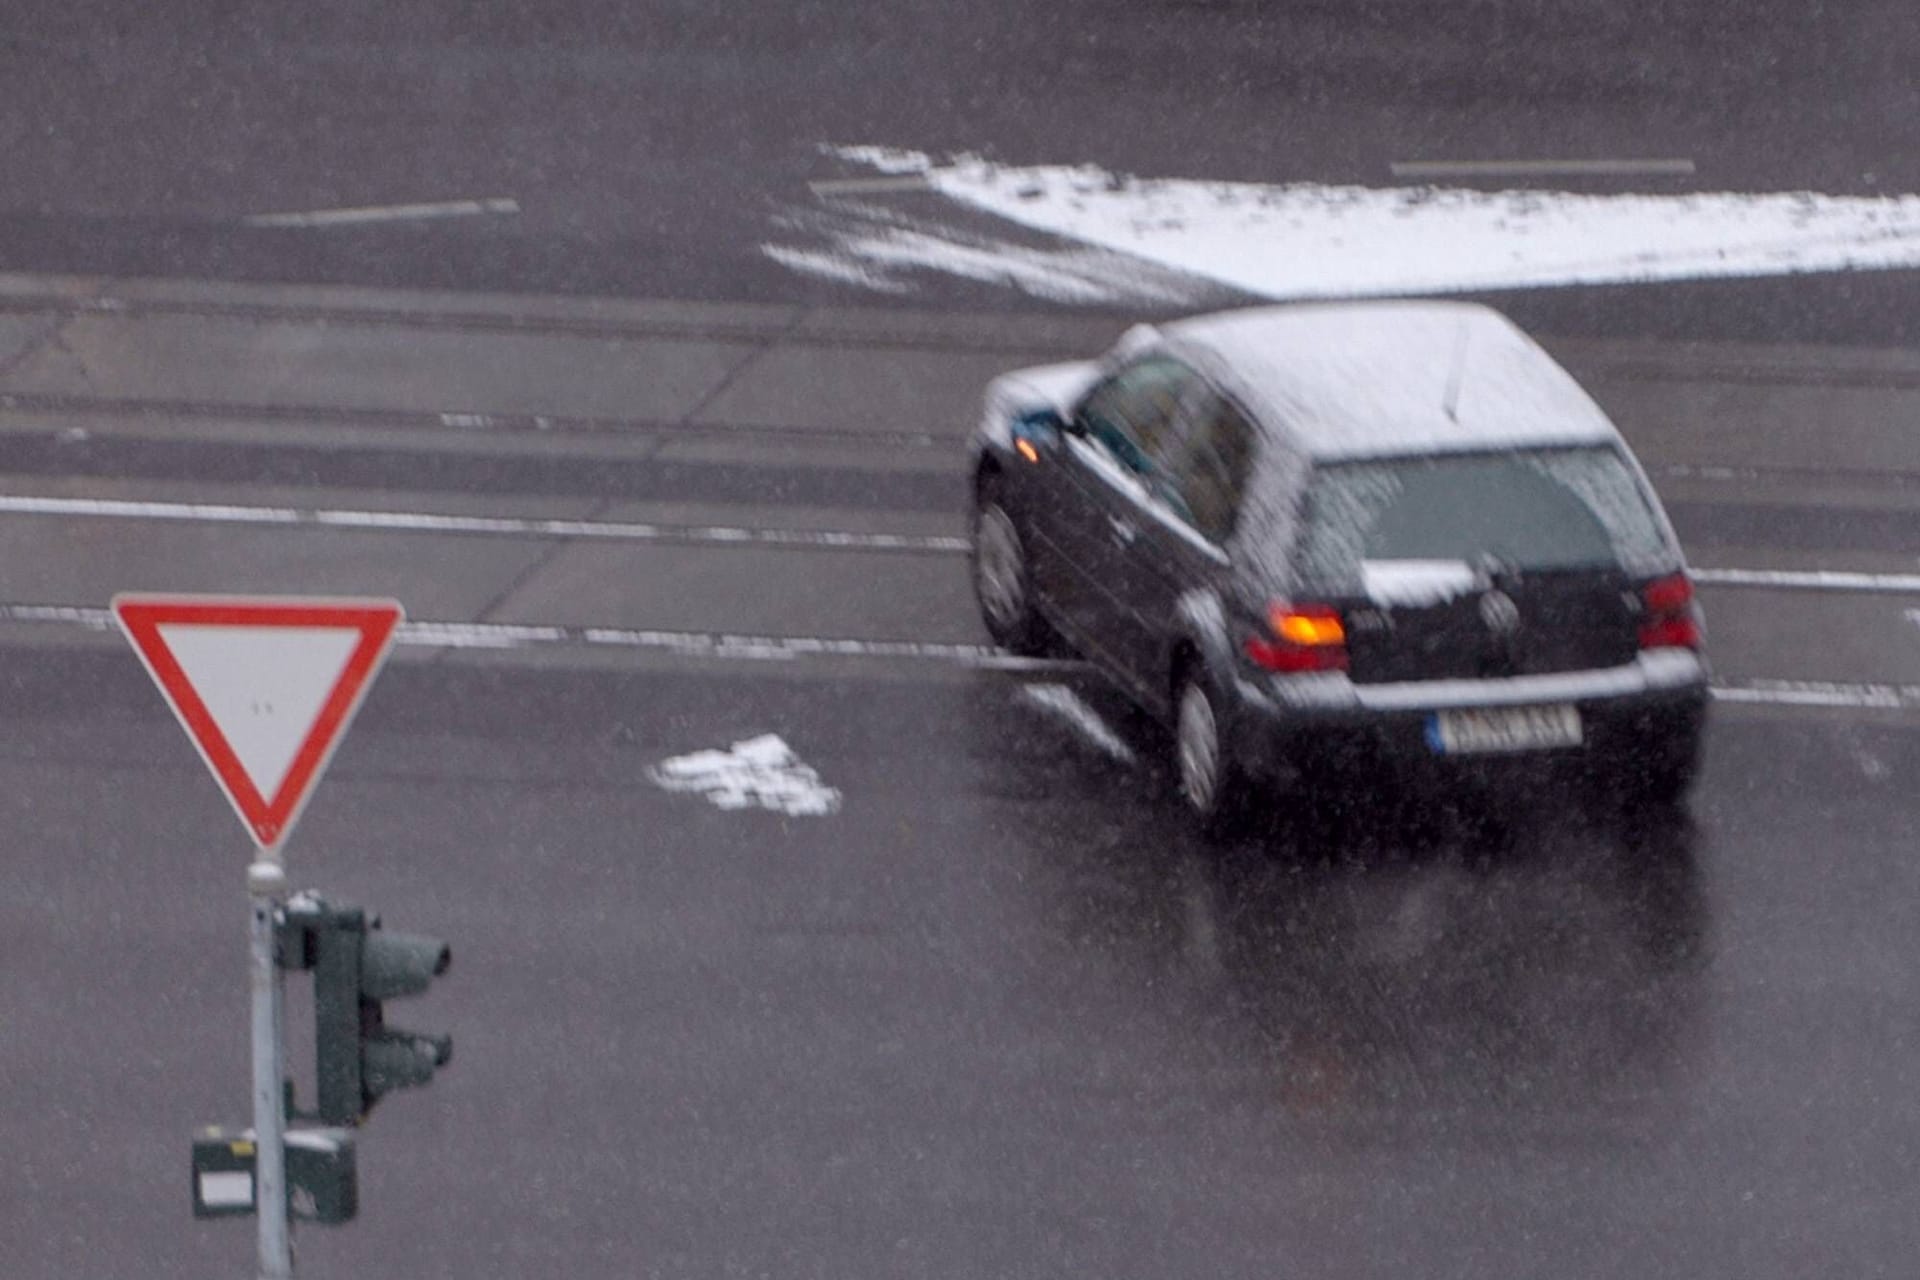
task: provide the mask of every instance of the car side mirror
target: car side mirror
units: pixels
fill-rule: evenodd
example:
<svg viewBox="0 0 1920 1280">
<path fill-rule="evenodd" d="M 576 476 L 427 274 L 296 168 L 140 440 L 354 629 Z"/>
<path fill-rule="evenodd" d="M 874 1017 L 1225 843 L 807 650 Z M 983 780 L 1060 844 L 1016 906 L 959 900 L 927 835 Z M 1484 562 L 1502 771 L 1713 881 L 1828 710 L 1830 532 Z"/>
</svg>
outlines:
<svg viewBox="0 0 1920 1280">
<path fill-rule="evenodd" d="M 1048 408 L 1029 411 L 1016 416 L 1012 422 L 1011 433 L 1016 449 L 1023 443 L 1040 452 L 1050 451 L 1058 446 L 1060 435 L 1072 429 L 1057 411 Z"/>
</svg>

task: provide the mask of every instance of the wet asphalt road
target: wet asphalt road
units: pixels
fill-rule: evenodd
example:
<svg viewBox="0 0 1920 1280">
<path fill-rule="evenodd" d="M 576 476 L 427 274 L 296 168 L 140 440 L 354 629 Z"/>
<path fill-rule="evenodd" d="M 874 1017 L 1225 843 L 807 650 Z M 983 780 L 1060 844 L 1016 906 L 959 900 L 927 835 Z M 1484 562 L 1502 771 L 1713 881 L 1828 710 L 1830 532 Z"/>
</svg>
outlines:
<svg viewBox="0 0 1920 1280">
<path fill-rule="evenodd" d="M 1920 898 L 1910 786 L 1920 760 L 1911 726 L 1722 708 L 1693 820 L 1619 831 L 1545 795 L 1521 805 L 1459 795 L 1409 821 L 1359 799 L 1219 852 L 1195 844 L 1166 798 L 1157 738 L 1100 689 L 1066 676 L 1139 763 L 1096 749 L 1021 692 L 1043 676 L 941 669 L 831 677 L 745 666 L 652 673 L 401 660 L 385 676 L 299 836 L 301 874 L 453 941 L 456 963 L 427 999 L 389 1006 L 395 1022 L 454 1034 L 456 1059 L 429 1091 L 389 1097 L 361 1135 L 363 1217 L 348 1229 L 300 1232 L 302 1274 L 475 1275 L 1756 1276 L 1901 1275 L 1920 1243 L 1910 1199 L 1920 1148 L 1913 948 Z M 14 840 L 6 938 L 9 1275 L 230 1275 L 247 1255 L 246 1228 L 191 1223 L 185 1212 L 185 1118 L 235 1120 L 244 1068 L 240 906 L 234 824 L 130 661 L 99 650 L 9 653 L 0 806 Z M 650 762 L 775 731 L 843 797 L 828 817 L 726 812 L 643 781 Z"/>
<path fill-rule="evenodd" d="M 1558 794 L 1447 792 L 1407 811 L 1357 795 L 1219 852 L 1194 843 L 1167 798 L 1159 736 L 1078 671 L 985 671 L 945 660 L 745 661 L 667 653 L 401 651 L 299 830 L 295 876 L 453 941 L 453 973 L 393 1020 L 455 1036 L 456 1059 L 432 1089 L 387 1100 L 361 1135 L 361 1220 L 298 1235 L 302 1275 L 453 1276 L 1906 1276 L 1920 1252 L 1920 1020 L 1913 596 L 1744 591 L 1709 596 L 1724 673 L 1757 702 L 1721 702 L 1693 818 L 1617 828 Z M 1736 20 L 1623 5 L 1547 19 L 1526 6 L 1135 4 L 860 6 L 632 6 L 22 5 L 0 43 L 1 265 L 9 269 L 820 303 L 869 300 L 776 267 L 756 247 L 846 141 L 1242 180 L 1378 181 L 1390 160 L 1468 155 L 1692 155 L 1699 189 L 1915 191 L 1914 18 L 1902 5 L 1748 7 Z M 279 328 L 216 301 L 154 340 L 147 317 L 0 315 L 0 477 L 7 492 L 950 532 L 958 488 L 945 449 L 987 365 L 1015 363 L 1016 336 L 964 352 L 757 349 L 689 322 L 681 373 L 612 329 L 599 364 L 526 343 L 523 366 L 447 337 L 304 313 Z M 8 622 L 0 645 L 0 819 L 11 836 L 0 906 L 0 1273 L 13 1277 L 245 1275 L 249 1232 L 186 1216 L 190 1128 L 245 1120 L 240 831 L 131 658 L 98 635 Z M 98 606 L 116 586 L 399 587 L 420 617 L 979 640 L 952 560 L 880 561 L 149 524 L 8 514 L 0 523 L 0 605 Z M 1649 451 L 1699 564 L 1912 573 L 1911 376 L 1836 349 L 1806 376 L 1745 351 L 1751 377 L 1607 384 L 1602 399 Z M 1501 300 L 1542 333 L 1897 344 L 1912 332 L 1910 279 L 1901 275 L 1541 293 Z M 828 817 L 726 812 L 646 780 L 662 759 L 778 732 L 841 798 Z M 512 195 L 516 218 L 309 235 L 241 226 L 266 210 Z M 559 401 L 685 400 L 546 439 L 515 383 Z M 1103 749 L 1027 691 L 1069 689 L 1117 736 Z M 1031 301 L 950 283 L 915 302 L 1033 312 Z M 909 394 L 936 408 L 878 443 L 859 435 Z M 386 378 L 409 393 L 364 409 L 345 392 Z M 227 323 L 242 336 L 199 364 L 190 341 Z M 499 411 L 469 430 L 440 411 Z"/>
<path fill-rule="evenodd" d="M 759 251 L 788 215 L 818 209 L 807 183 L 857 172 L 826 148 L 862 144 L 981 155 L 1012 164 L 1087 164 L 1148 177 L 1390 184 L 1393 163 L 1457 159 L 1682 157 L 1697 166 L 1689 176 L 1569 181 L 1582 191 L 1797 191 L 1879 195 L 1920 190 L 1920 97 L 1911 77 L 1920 24 L 1899 0 L 1858 0 L 1843 7 L 1769 2 L 1731 11 L 1703 1 L 1572 6 L 1489 0 L 1457 5 L 1072 0 L 1039 9 L 1010 0 L 709 6 L 677 0 L 472 7 L 440 0 L 347 0 L 318 8 L 226 0 L 18 2 L 0 44 L 0 134 L 11 163 L 0 205 L 0 267 L 15 270 L 820 303 L 885 300 L 852 287 L 794 274 Z M 1910 337 L 1915 311 L 1910 272 L 1682 286 L 1649 305 L 1643 292 L 1603 288 L 1525 294 L 1502 300 L 1546 332 L 1888 342 Z M 485 199 L 513 200 L 515 214 L 315 229 L 248 226 L 254 215 Z M 1007 287 L 930 276 L 916 283 L 915 304 L 1048 309 Z"/>
<path fill-rule="evenodd" d="M 1 1273 L 18 1277 L 244 1275 L 250 1233 L 188 1217 L 187 1142 L 195 1125 L 245 1123 L 243 836 L 131 655 L 88 625 L 115 589 L 393 592 L 446 635 L 401 646 L 293 839 L 293 878 L 452 941 L 454 970 L 392 1021 L 455 1036 L 455 1060 L 429 1089 L 386 1099 L 360 1136 L 362 1215 L 351 1227 L 299 1232 L 303 1275 L 666 1276 L 1901 1276 L 1915 1254 L 1917 818 L 1920 585 L 1914 581 L 1910 362 L 1895 351 L 1569 346 L 1676 504 L 1696 568 L 1760 574 L 1750 585 L 1703 578 L 1722 695 L 1691 821 L 1596 822 L 1560 791 L 1445 789 L 1397 807 L 1355 790 L 1217 854 L 1193 842 L 1167 798 L 1163 740 L 1077 668 L 984 669 L 960 550 L 961 438 L 985 374 L 1096 338 L 1010 317 L 640 306 L 622 313 L 541 299 L 323 298 L 307 292 L 12 281 L 24 300 L 0 322 L 0 820 L 11 836 L 0 906 Z M 824 816 L 729 811 L 649 779 L 662 761 L 777 733 L 840 799 Z M 1837 587 L 1768 575 L 1847 572 Z"/>
</svg>

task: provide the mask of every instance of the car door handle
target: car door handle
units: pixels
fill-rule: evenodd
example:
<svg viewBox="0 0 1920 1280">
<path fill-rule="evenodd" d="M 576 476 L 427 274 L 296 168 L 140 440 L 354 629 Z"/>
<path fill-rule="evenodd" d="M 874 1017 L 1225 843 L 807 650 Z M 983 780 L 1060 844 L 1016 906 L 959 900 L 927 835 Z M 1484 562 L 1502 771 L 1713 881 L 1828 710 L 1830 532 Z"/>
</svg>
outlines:
<svg viewBox="0 0 1920 1280">
<path fill-rule="evenodd" d="M 1131 522 L 1123 518 L 1109 516 L 1108 521 L 1116 541 L 1124 545 L 1131 545 L 1138 536 L 1138 528 Z"/>
</svg>

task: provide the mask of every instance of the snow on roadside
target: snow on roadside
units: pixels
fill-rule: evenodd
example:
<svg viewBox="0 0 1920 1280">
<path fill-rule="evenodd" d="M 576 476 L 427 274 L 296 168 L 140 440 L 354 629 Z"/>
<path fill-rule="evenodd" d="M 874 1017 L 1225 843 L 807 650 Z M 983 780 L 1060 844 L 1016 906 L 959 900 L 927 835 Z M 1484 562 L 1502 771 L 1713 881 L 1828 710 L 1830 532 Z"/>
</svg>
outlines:
<svg viewBox="0 0 1920 1280">
<path fill-rule="evenodd" d="M 1070 305 L 1147 304 L 1197 307 L 1224 300 L 1227 291 L 1212 282 L 1164 270 L 1131 256 L 1052 237 L 1035 236 L 1002 223 L 1006 235 L 919 217 L 871 203 L 842 201 L 825 211 L 796 211 L 780 220 L 782 230 L 812 243 L 800 245 L 770 241 L 759 246 L 765 255 L 800 273 L 893 294 L 911 291 L 913 274 L 928 271 L 990 285 L 1003 286 L 1034 297 Z"/>
<path fill-rule="evenodd" d="M 929 218 L 888 228 L 873 205 L 849 205 L 824 217 L 843 219 L 831 256 L 894 281 L 908 268 L 944 271 L 978 280 L 1002 280 L 1069 303 L 1142 298 L 1126 264 L 1157 300 L 1168 300 L 1182 278 L 1279 299 L 1464 291 L 1920 267 L 1920 196 L 1841 197 L 1810 193 L 1579 194 L 1540 190 L 1489 192 L 1456 188 L 1237 183 L 1127 177 L 1089 166 L 1003 166 L 967 156 L 942 165 L 920 152 L 845 146 L 833 154 L 890 176 L 920 175 L 932 190 L 970 211 L 1087 248 L 1099 257 L 1077 262 L 1070 252 L 1043 252 L 1041 282 L 1034 287 L 1036 250 L 1013 240 L 943 229 Z"/>
</svg>

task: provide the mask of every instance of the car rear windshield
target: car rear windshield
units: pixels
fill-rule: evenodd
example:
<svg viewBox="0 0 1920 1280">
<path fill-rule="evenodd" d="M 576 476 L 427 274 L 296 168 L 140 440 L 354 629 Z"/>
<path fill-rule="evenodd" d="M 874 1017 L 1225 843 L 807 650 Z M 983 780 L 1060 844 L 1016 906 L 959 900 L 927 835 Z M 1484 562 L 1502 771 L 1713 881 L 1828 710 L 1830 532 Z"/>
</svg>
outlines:
<svg viewBox="0 0 1920 1280">
<path fill-rule="evenodd" d="M 1310 581 L 1326 587 L 1349 587 L 1363 580 L 1365 567 L 1374 562 L 1496 562 L 1519 569 L 1542 570 L 1616 566 L 1635 574 L 1664 572 L 1675 558 L 1642 482 L 1617 448 L 1598 447 L 1377 459 L 1324 465 L 1309 488 L 1303 570 Z"/>
</svg>

